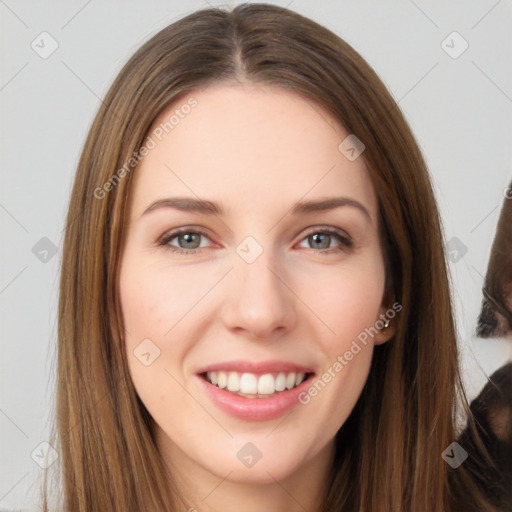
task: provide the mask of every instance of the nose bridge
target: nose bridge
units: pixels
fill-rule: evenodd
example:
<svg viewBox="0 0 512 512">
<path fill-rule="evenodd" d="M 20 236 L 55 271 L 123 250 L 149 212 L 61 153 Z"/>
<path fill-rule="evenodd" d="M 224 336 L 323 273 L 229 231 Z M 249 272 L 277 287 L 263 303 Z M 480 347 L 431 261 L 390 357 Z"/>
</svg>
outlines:
<svg viewBox="0 0 512 512">
<path fill-rule="evenodd" d="M 228 310 L 225 320 L 230 328 L 241 328 L 251 332 L 254 337 L 268 337 L 276 329 L 289 328 L 294 318 L 293 301 L 293 295 L 285 284 L 286 280 L 282 267 L 276 259 L 274 250 L 270 245 L 264 246 L 265 241 L 260 242 L 253 236 L 247 236 L 236 248 L 236 254 Z M 267 245 L 271 237 L 265 237 Z"/>
<path fill-rule="evenodd" d="M 236 251 L 238 257 L 235 264 L 235 275 L 239 280 L 238 291 L 240 298 L 243 298 L 246 302 L 252 298 L 256 300 L 266 299 L 261 303 L 269 305 L 278 298 L 283 298 L 283 282 L 276 277 L 281 271 L 279 270 L 280 266 L 276 262 L 274 248 L 269 244 L 270 237 L 266 237 L 264 241 L 260 242 L 253 236 L 248 236 L 237 246 Z"/>
<path fill-rule="evenodd" d="M 276 280 L 283 285 L 277 278 L 278 270 L 279 265 L 276 262 L 274 249 L 266 238 L 265 247 L 252 236 L 247 236 L 236 248 L 236 252 L 238 257 L 235 261 L 235 274 L 240 281 L 240 288 L 250 287 L 255 294 L 266 290 L 269 291 L 279 285 Z M 279 290 L 272 290 L 274 294 Z"/>
</svg>

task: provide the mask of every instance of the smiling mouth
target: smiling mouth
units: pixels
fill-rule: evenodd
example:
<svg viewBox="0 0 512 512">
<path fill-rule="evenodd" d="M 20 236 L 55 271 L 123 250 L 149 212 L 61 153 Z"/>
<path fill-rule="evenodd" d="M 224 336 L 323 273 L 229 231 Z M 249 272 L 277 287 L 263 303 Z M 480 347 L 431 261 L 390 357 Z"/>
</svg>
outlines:
<svg viewBox="0 0 512 512">
<path fill-rule="evenodd" d="M 268 398 L 276 396 L 288 390 L 294 389 L 313 376 L 313 372 L 277 372 L 273 373 L 257 374 L 246 372 L 220 371 L 212 371 L 198 374 L 204 379 L 211 384 L 216 387 L 232 393 L 235 395 L 247 398 Z"/>
</svg>

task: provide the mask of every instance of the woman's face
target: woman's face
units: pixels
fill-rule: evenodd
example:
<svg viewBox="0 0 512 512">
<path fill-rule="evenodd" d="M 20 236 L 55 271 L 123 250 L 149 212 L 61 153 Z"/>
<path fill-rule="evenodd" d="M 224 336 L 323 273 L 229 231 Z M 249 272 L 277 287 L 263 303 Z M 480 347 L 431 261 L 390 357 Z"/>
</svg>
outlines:
<svg viewBox="0 0 512 512">
<path fill-rule="evenodd" d="M 367 334 L 389 307 L 383 300 L 385 279 L 383 256 L 378 236 L 378 204 L 364 161 L 342 141 L 349 135 L 326 111 L 291 92 L 268 87 L 218 84 L 178 101 L 161 114 L 153 126 L 153 146 L 134 172 L 127 239 L 123 250 L 120 291 L 126 334 L 126 352 L 136 392 L 157 424 L 156 440 L 169 463 L 186 467 L 238 482 L 266 482 L 282 479 L 332 453 L 333 438 L 353 408 L 367 379 L 374 344 L 386 341 L 394 332 L 393 326 L 373 338 Z M 352 203 L 330 208 L 314 208 L 313 203 L 348 197 Z M 208 383 L 203 374 L 209 369 L 208 377 L 232 391 Z M 198 102 L 194 108 L 181 108 L 192 96 Z M 178 108 L 180 115 L 161 129 Z M 235 394 L 240 382 L 245 396 Z"/>
</svg>

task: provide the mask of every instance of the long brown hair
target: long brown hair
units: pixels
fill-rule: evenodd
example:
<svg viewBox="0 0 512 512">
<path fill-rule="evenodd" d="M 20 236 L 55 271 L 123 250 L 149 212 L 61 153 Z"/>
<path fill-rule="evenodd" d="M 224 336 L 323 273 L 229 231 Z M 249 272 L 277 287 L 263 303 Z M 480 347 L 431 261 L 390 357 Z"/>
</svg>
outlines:
<svg viewBox="0 0 512 512">
<path fill-rule="evenodd" d="M 336 450 L 324 502 L 318 506 L 320 511 L 381 512 L 425 512 L 490 510 L 463 468 L 451 469 L 440 455 L 456 438 L 457 402 L 469 413 L 459 372 L 457 345 L 441 222 L 426 165 L 405 118 L 376 73 L 350 45 L 322 26 L 285 8 L 264 4 L 242 4 L 230 11 L 218 8 L 199 10 L 162 29 L 132 56 L 116 78 L 97 113 L 81 155 L 70 200 L 63 251 L 58 326 L 58 362 L 56 422 L 61 465 L 63 504 L 71 512 L 165 511 L 177 510 L 180 499 L 152 437 L 152 419 L 132 386 L 124 348 L 124 328 L 117 289 L 129 194 L 134 169 L 127 164 L 143 145 L 154 120 L 167 105 L 212 83 L 239 80 L 286 88 L 327 109 L 349 133 L 356 135 L 366 146 L 363 156 L 378 197 L 386 268 L 386 289 L 402 306 L 393 340 L 375 348 L 370 374 L 357 405 L 336 436 Z"/>
</svg>

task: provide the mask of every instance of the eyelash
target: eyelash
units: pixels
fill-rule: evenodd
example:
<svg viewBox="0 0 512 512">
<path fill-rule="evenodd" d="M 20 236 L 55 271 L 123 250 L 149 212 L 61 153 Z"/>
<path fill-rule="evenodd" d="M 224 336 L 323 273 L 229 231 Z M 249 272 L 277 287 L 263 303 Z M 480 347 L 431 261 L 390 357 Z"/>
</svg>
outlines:
<svg viewBox="0 0 512 512">
<path fill-rule="evenodd" d="M 182 255 L 191 255 L 201 250 L 203 248 L 185 249 L 176 247 L 169 245 L 169 242 L 180 235 L 185 234 L 195 234 L 209 238 L 207 234 L 201 230 L 182 228 L 166 234 L 158 240 L 157 244 L 172 253 L 178 253 Z M 326 234 L 337 237 L 340 242 L 340 245 L 333 248 L 317 250 L 315 252 L 326 255 L 345 251 L 349 249 L 353 248 L 353 243 L 349 238 L 345 237 L 336 229 L 328 227 L 322 227 L 309 232 L 301 240 L 301 241 L 315 234 Z"/>
</svg>

